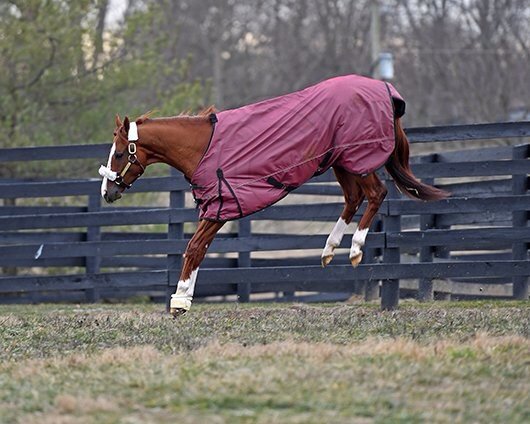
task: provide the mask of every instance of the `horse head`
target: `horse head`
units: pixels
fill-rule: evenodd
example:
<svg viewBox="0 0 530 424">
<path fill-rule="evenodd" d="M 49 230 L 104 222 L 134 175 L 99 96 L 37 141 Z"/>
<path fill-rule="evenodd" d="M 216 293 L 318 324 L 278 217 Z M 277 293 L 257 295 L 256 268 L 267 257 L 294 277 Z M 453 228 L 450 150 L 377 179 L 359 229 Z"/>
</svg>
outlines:
<svg viewBox="0 0 530 424">
<path fill-rule="evenodd" d="M 107 166 L 100 166 L 99 173 L 103 178 L 101 189 L 101 195 L 109 204 L 121 198 L 123 191 L 128 188 L 144 173 L 147 153 L 138 145 L 139 142 L 138 127 L 142 120 L 138 120 L 134 122 L 130 122 L 129 118 L 125 116 L 123 123 L 117 114 L 115 120 L 116 126 L 114 133 L 113 144 L 108 159 Z"/>
</svg>

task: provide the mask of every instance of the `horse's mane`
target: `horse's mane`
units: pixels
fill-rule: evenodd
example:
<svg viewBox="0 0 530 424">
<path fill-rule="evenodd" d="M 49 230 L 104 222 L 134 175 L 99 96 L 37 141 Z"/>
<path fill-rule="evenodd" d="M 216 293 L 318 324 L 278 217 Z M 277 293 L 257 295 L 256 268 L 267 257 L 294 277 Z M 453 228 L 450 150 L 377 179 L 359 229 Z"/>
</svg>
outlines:
<svg viewBox="0 0 530 424">
<path fill-rule="evenodd" d="M 204 108 L 199 112 L 197 116 L 201 116 L 203 117 L 208 116 L 213 113 L 216 113 L 217 111 L 214 105 L 211 105 Z"/>
<path fill-rule="evenodd" d="M 190 118 L 208 117 L 210 114 L 218 112 L 213 104 L 209 106 L 205 107 L 199 111 L 196 115 L 191 114 L 191 111 L 189 110 L 181 112 L 180 114 L 174 117 L 168 118 L 155 118 L 158 119 L 167 119 Z M 134 121 L 139 125 L 143 123 L 149 119 L 151 119 L 152 115 L 156 112 L 156 110 L 152 110 L 143 114 Z"/>
<path fill-rule="evenodd" d="M 155 112 L 155 110 L 151 110 L 143 114 L 134 121 L 139 125 L 141 124 L 150 118 Z"/>
</svg>

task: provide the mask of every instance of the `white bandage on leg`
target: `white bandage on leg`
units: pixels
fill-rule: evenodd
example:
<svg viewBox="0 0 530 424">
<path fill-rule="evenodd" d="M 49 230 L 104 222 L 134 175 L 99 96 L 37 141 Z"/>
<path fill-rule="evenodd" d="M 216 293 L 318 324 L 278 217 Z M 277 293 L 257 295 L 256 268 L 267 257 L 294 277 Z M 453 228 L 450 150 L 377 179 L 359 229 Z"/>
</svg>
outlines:
<svg viewBox="0 0 530 424">
<path fill-rule="evenodd" d="M 333 229 L 327 239 L 326 244 L 321 256 L 322 258 L 322 265 L 324 266 L 328 264 L 331 260 L 334 255 L 334 251 L 340 244 L 344 234 L 348 226 L 345 220 L 341 217 L 336 223 Z"/>
<path fill-rule="evenodd" d="M 173 309 L 182 309 L 186 311 L 190 309 L 193 297 L 195 286 L 196 281 L 199 268 L 193 270 L 188 279 L 179 281 L 176 291 L 171 297 L 170 308 Z"/>
<path fill-rule="evenodd" d="M 358 256 L 361 252 L 361 249 L 363 245 L 364 247 L 366 237 L 369 230 L 368 228 L 364 229 L 361 229 L 357 228 L 353 236 L 352 241 L 352 245 L 350 251 L 350 259 Z"/>
</svg>

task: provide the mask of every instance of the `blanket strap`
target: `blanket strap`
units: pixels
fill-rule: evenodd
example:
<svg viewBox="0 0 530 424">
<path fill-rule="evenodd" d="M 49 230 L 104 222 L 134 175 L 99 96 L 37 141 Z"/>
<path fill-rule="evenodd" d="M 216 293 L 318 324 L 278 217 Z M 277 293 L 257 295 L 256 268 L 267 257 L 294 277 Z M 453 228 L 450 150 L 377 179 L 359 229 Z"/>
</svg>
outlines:
<svg viewBox="0 0 530 424">
<path fill-rule="evenodd" d="M 193 198 L 194 201 L 196 205 L 196 208 L 200 208 L 198 207 L 205 201 L 202 199 L 197 197 L 195 193 L 195 190 L 205 188 L 201 186 L 194 184 L 190 182 L 191 191 Z"/>
<path fill-rule="evenodd" d="M 222 209 L 223 204 L 222 187 L 222 182 L 226 185 L 237 204 L 239 214 L 242 219 L 243 215 L 242 209 L 239 201 L 233 189 L 229 183 L 224 176 L 222 169 L 218 168 L 216 172 L 218 178 L 218 182 L 219 208 L 217 214 L 217 220 L 220 221 L 220 216 Z"/>
<path fill-rule="evenodd" d="M 267 182 L 276 188 L 287 191 L 288 192 L 292 191 L 298 187 L 296 186 L 290 185 L 286 185 L 282 183 L 273 177 L 271 176 L 267 178 Z"/>
<path fill-rule="evenodd" d="M 322 174 L 327 170 L 327 166 L 329 161 L 330 160 L 333 153 L 333 150 L 328 150 L 319 164 L 317 169 L 313 175 L 313 177 L 318 176 Z"/>
</svg>

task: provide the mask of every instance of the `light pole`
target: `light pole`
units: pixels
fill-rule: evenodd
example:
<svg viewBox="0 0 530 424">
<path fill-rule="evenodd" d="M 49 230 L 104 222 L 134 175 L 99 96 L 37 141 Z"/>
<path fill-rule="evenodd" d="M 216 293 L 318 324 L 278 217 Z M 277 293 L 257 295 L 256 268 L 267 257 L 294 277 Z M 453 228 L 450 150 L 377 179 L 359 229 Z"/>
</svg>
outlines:
<svg viewBox="0 0 530 424">
<path fill-rule="evenodd" d="M 377 67 L 379 75 L 379 78 L 386 81 L 391 81 L 394 77 L 394 72 L 393 57 L 391 53 L 387 52 L 379 52 L 378 65 Z"/>
<path fill-rule="evenodd" d="M 393 58 L 392 54 L 388 52 L 381 52 L 380 49 L 380 15 L 379 0 L 373 0 L 371 4 L 371 26 L 370 30 L 371 44 L 371 56 L 372 64 L 370 68 L 370 73 L 373 78 L 389 81 L 393 79 L 394 75 Z"/>
</svg>

